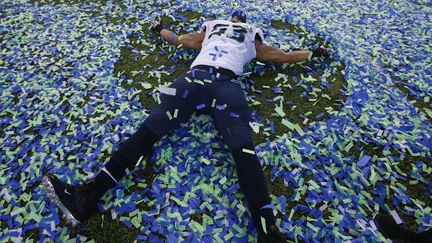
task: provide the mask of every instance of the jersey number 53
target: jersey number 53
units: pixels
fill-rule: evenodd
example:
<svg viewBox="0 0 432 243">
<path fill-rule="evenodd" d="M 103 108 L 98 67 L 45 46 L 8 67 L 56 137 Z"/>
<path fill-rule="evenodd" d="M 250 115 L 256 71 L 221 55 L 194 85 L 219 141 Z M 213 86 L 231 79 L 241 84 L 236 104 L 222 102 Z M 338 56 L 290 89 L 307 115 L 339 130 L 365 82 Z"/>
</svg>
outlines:
<svg viewBox="0 0 432 243">
<path fill-rule="evenodd" d="M 233 25 L 233 34 L 231 35 L 226 35 L 227 37 L 236 41 L 240 43 L 244 42 L 245 38 L 245 33 L 247 33 L 247 31 L 244 27 L 236 25 Z M 209 34 L 209 39 L 214 35 L 222 36 L 227 30 L 229 25 L 223 24 L 216 24 L 213 28 L 210 35 Z"/>
</svg>

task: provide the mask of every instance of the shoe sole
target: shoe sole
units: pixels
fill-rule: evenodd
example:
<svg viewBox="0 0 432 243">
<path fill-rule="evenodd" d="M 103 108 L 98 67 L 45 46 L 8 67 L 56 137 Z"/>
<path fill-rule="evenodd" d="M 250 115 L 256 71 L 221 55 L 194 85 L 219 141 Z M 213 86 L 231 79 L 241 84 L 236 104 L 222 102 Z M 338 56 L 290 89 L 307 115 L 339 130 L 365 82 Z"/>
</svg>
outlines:
<svg viewBox="0 0 432 243">
<path fill-rule="evenodd" d="M 74 227 L 80 224 L 80 221 L 76 219 L 75 218 L 65 206 L 63 205 L 55 192 L 54 187 L 51 182 L 47 176 L 44 176 L 42 180 L 41 186 L 47 194 L 48 199 L 59 207 L 63 214 L 63 218 L 65 219 L 67 223 L 71 224 Z"/>
</svg>

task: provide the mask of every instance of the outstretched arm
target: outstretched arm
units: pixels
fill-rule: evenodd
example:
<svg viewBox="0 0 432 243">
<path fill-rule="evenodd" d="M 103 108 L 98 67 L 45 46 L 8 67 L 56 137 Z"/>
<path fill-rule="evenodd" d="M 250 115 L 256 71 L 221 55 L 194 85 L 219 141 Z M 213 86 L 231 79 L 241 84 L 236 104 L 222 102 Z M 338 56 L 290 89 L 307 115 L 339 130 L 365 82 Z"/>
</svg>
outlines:
<svg viewBox="0 0 432 243">
<path fill-rule="evenodd" d="M 202 45 L 202 41 L 204 40 L 205 36 L 205 32 L 197 33 L 191 33 L 179 36 L 178 36 L 173 32 L 169 30 L 165 29 L 162 29 L 159 33 L 164 39 L 170 43 L 175 45 L 180 46 L 180 45 L 185 48 L 197 49 L 201 49 Z"/>
<path fill-rule="evenodd" d="M 309 59 L 313 52 L 307 50 L 301 51 L 285 52 L 275 47 L 270 46 L 263 43 L 258 39 L 255 39 L 256 57 L 257 60 L 263 62 L 286 63 L 293 63 L 305 61 Z"/>
<path fill-rule="evenodd" d="M 152 23 L 149 29 L 154 32 L 161 35 L 163 38 L 165 40 L 172 44 L 186 48 L 197 49 L 201 49 L 202 45 L 202 41 L 204 40 L 205 36 L 205 31 L 198 33 L 191 33 L 179 36 L 179 37 L 173 32 L 167 29 L 162 25 L 161 21 L 158 17 Z"/>
</svg>

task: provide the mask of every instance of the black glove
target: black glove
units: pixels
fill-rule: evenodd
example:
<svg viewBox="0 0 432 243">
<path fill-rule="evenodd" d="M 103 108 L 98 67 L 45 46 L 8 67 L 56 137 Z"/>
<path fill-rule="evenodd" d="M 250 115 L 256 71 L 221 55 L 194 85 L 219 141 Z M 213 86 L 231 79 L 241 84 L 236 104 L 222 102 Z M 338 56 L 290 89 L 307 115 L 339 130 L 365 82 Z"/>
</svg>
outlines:
<svg viewBox="0 0 432 243">
<path fill-rule="evenodd" d="M 164 28 L 161 22 L 160 18 L 155 18 L 150 25 L 149 30 L 157 34 L 160 34 L 161 30 L 164 29 Z"/>
<path fill-rule="evenodd" d="M 318 47 L 320 48 L 316 48 L 311 50 L 312 54 L 311 58 L 312 57 L 324 57 L 326 58 L 330 56 L 328 51 L 324 48 Z"/>
</svg>

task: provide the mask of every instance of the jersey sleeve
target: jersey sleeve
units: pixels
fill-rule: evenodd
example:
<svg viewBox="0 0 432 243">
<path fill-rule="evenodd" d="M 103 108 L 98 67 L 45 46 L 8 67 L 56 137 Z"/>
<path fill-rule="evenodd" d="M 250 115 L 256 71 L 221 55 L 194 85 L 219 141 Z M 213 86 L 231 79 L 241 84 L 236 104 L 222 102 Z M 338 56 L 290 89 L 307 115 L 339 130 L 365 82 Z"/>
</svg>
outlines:
<svg viewBox="0 0 432 243">
<path fill-rule="evenodd" d="M 253 36 L 254 40 L 258 34 L 259 39 L 261 39 L 261 42 L 265 44 L 267 44 L 267 41 L 265 40 L 263 31 L 259 28 L 255 27 L 257 28 L 254 28 Z"/>
</svg>

